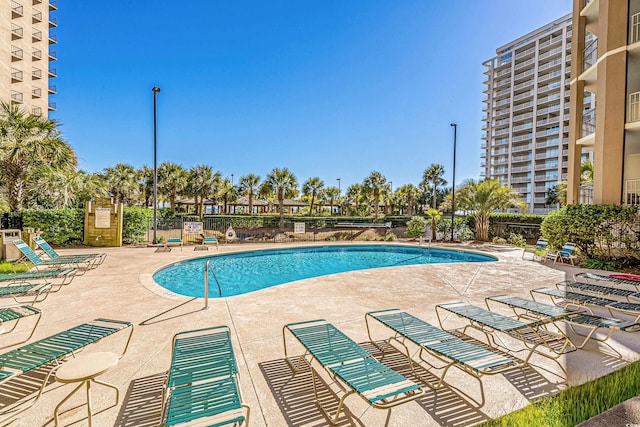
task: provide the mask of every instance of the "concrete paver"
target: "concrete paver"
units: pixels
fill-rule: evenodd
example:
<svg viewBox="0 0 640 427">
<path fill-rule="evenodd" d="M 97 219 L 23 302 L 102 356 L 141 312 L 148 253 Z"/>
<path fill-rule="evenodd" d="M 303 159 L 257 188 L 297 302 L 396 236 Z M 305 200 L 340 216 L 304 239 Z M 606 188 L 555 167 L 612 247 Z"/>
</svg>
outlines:
<svg viewBox="0 0 640 427">
<path fill-rule="evenodd" d="M 374 354 L 380 354 L 368 341 L 364 318 L 366 311 L 394 308 L 403 309 L 437 325 L 434 307 L 437 303 L 460 300 L 483 306 L 485 296 L 505 293 L 529 297 L 529 289 L 571 278 L 578 269 L 567 266 L 554 266 L 521 259 L 522 250 L 490 245 L 454 247 L 488 253 L 499 257 L 499 262 L 419 265 L 350 272 L 298 281 L 239 296 L 210 300 L 210 310 L 202 310 L 204 300 L 176 296 L 154 284 L 151 278 L 154 271 L 169 263 L 196 257 L 253 249 L 295 246 L 291 245 L 244 244 L 240 245 L 221 245 L 219 251 L 193 251 L 191 247 L 158 254 L 154 248 L 103 248 L 109 254 L 103 265 L 78 278 L 38 305 L 43 311 L 43 318 L 33 338 L 38 339 L 97 317 L 114 318 L 134 322 L 135 330 L 129 350 L 117 366 L 100 378 L 121 388 L 121 402 L 112 408 L 113 394 L 96 389 L 93 394 L 94 426 L 154 426 L 160 421 L 162 382 L 169 366 L 172 336 L 178 331 L 225 324 L 232 328 L 244 397 L 252 409 L 251 426 L 325 426 L 330 424 L 315 405 L 309 371 L 293 375 L 283 359 L 282 326 L 287 323 L 322 318 L 327 319 Z M 482 377 L 488 402 L 480 408 L 462 393 L 479 396 L 476 381 L 456 370 L 451 370 L 447 377 L 447 385 L 438 391 L 427 389 L 424 397 L 393 410 L 388 425 L 472 425 L 520 408 L 534 400 L 615 370 L 639 358 L 640 340 L 630 334 L 618 333 L 606 344 L 589 343 L 585 348 L 561 357 L 558 361 L 568 373 L 563 374 L 557 363 L 535 355 L 531 367 L 492 377 Z M 22 414 L 18 426 L 52 425 L 53 408 L 71 389 L 52 383 L 33 408 Z M 346 400 L 349 416 L 341 416 L 339 425 L 383 426 L 387 412 L 373 409 L 355 396 Z M 62 425 L 86 426 L 86 408 L 81 397 L 68 403 L 69 410 L 61 414 Z M 407 376 L 412 376 L 402 355 L 392 351 L 384 356 L 383 361 Z M 121 344 L 115 336 L 86 351 L 107 351 Z M 323 400 L 337 405 L 337 398 L 322 386 Z M 80 249 L 59 251 L 63 253 L 82 253 Z"/>
</svg>

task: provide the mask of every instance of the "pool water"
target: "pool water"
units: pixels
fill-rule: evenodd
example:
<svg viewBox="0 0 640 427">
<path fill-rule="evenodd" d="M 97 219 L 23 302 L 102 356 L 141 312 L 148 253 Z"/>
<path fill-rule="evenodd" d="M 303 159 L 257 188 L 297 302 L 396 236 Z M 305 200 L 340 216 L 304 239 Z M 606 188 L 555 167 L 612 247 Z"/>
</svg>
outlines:
<svg viewBox="0 0 640 427">
<path fill-rule="evenodd" d="M 156 283 L 177 294 L 194 297 L 203 297 L 204 275 L 205 263 L 209 261 L 215 272 L 223 297 L 238 295 L 293 281 L 350 271 L 385 267 L 421 264 L 497 261 L 494 257 L 459 251 L 391 245 L 334 245 L 321 247 L 310 247 L 242 252 L 195 259 L 170 265 L 156 272 L 153 277 Z M 220 296 L 213 273 L 209 272 L 209 297 L 214 298 Z"/>
</svg>

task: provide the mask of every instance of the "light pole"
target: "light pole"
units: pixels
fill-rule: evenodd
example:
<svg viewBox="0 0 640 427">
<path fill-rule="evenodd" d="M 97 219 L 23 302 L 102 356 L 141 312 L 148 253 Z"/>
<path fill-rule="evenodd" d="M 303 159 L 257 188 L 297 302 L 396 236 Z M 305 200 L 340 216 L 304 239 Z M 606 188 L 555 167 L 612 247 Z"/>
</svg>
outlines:
<svg viewBox="0 0 640 427">
<path fill-rule="evenodd" d="M 231 182 L 233 188 L 234 182 L 234 175 L 235 174 L 231 173 Z"/>
<path fill-rule="evenodd" d="M 339 194 L 339 198 L 341 195 L 341 179 L 339 176 L 336 180 L 338 181 Z M 339 210 L 340 212 L 338 213 L 342 214 L 342 207 L 340 203 Z"/>
<path fill-rule="evenodd" d="M 455 204 L 455 180 L 456 158 L 456 152 L 457 130 L 457 123 L 454 122 L 450 124 L 454 129 L 453 157 L 453 167 L 452 190 L 452 195 L 451 218 L 452 222 L 451 227 L 451 241 L 455 240 L 454 239 L 454 226 Z"/>
<path fill-rule="evenodd" d="M 153 235 L 153 239 L 152 244 L 158 244 L 157 235 L 157 93 L 160 92 L 160 88 L 155 86 L 152 88 L 153 96 L 153 153 L 153 187 L 154 193 L 153 200 L 154 212 L 153 216 L 154 222 Z"/>
</svg>

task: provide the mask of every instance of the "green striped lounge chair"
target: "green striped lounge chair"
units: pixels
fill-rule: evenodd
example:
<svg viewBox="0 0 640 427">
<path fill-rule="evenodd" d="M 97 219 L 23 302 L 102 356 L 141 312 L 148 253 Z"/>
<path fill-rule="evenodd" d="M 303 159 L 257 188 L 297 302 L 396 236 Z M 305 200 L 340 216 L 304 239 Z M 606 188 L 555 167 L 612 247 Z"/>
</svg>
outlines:
<svg viewBox="0 0 640 427">
<path fill-rule="evenodd" d="M 52 285 L 49 283 L 39 283 L 35 284 L 31 283 L 21 283 L 5 286 L 0 286 L 0 298 L 11 298 L 18 304 L 26 303 L 33 305 L 46 299 L 51 289 Z"/>
<path fill-rule="evenodd" d="M 68 255 L 61 255 L 56 252 L 42 237 L 35 237 L 34 240 L 35 244 L 47 255 L 49 259 L 55 260 L 72 259 L 84 259 L 93 261 L 92 266 L 94 268 L 103 263 L 106 257 L 107 253 L 80 254 Z"/>
<path fill-rule="evenodd" d="M 315 399 L 321 409 L 329 419 L 332 424 L 336 424 L 346 398 L 353 394 L 357 395 L 374 408 L 390 410 L 394 407 L 416 399 L 424 393 L 423 389 L 417 384 L 379 362 L 363 348 L 324 319 L 287 324 L 283 328 L 283 341 L 285 357 L 295 374 L 303 364 L 311 368 Z M 315 363 L 319 364 L 329 375 L 334 380 L 341 384 L 344 391 L 334 415 L 322 404 L 318 394 L 316 377 L 316 371 L 311 365 Z M 305 349 L 305 353 L 294 358 L 294 363 L 289 359 L 287 345 L 287 332 L 295 338 Z"/>
<path fill-rule="evenodd" d="M 530 290 L 530 294 L 535 301 L 535 294 L 545 295 L 550 298 L 555 305 L 566 308 L 576 307 L 577 308 L 583 308 L 593 315 L 592 305 L 593 306 L 606 308 L 613 317 L 617 317 L 622 314 L 629 316 L 634 317 L 633 322 L 640 322 L 640 303 L 621 301 L 605 298 L 600 296 L 584 294 L 556 288 L 543 287 Z"/>
<path fill-rule="evenodd" d="M 588 272 L 581 272 L 574 275 L 574 279 L 577 281 L 584 281 L 588 280 L 596 282 L 605 282 L 609 285 L 617 287 L 625 287 L 633 289 L 640 292 L 640 277 L 638 276 L 628 275 L 619 273 L 615 274 L 605 275 Z"/>
<path fill-rule="evenodd" d="M 0 308 L 0 348 L 4 348 L 23 343 L 29 340 L 33 335 L 41 318 L 41 310 L 28 305 L 14 306 Z M 15 341 L 8 343 L 2 338 L 14 332 L 23 319 L 29 318 L 33 316 L 37 319 L 36 320 L 32 327 L 28 336 L 20 341 Z"/>
<path fill-rule="evenodd" d="M 26 263 L 27 259 L 38 270 L 42 268 L 55 268 L 59 269 L 65 266 L 69 266 L 78 270 L 75 274 L 82 275 L 93 266 L 94 260 L 85 258 L 72 256 L 63 258 L 44 260 L 35 252 L 22 240 L 17 240 L 12 243 L 19 249 L 23 256 L 20 261 Z"/>
<path fill-rule="evenodd" d="M 171 364 L 163 392 L 163 411 L 162 426 L 196 425 L 219 426 L 234 424 L 248 425 L 250 414 L 250 407 L 242 402 L 239 384 L 239 374 L 231 341 L 230 330 L 226 325 L 181 332 L 176 334 L 173 339 Z"/>
<path fill-rule="evenodd" d="M 489 345 L 498 348 L 505 348 L 508 353 L 517 352 L 497 343 L 495 335 L 504 334 L 521 342 L 526 348 L 517 351 L 529 351 L 524 360 L 525 365 L 535 353 L 550 359 L 556 360 L 562 355 L 577 349 L 565 335 L 552 332 L 546 329 L 546 324 L 552 321 L 548 319 L 526 322 L 463 302 L 436 304 L 436 313 L 440 326 L 443 327 L 441 311 L 446 311 L 454 314 L 459 318 L 466 320 L 466 324 L 462 331 L 463 335 L 470 328 L 475 329 L 484 334 Z"/>
<path fill-rule="evenodd" d="M 620 297 L 630 302 L 631 299 L 640 300 L 640 292 L 635 290 L 620 288 L 622 287 L 613 287 L 578 281 L 567 280 L 569 281 L 562 281 L 557 283 L 556 287 L 562 286 L 568 289 L 581 292 L 585 292 L 604 297 Z"/>
<path fill-rule="evenodd" d="M 591 339 L 603 342 L 609 339 L 614 333 L 619 331 L 628 332 L 636 332 L 640 331 L 640 324 L 635 322 L 626 321 L 621 319 L 598 316 L 582 311 L 568 310 L 564 308 L 535 301 L 515 296 L 505 295 L 488 296 L 485 300 L 488 307 L 490 302 L 496 302 L 510 307 L 516 316 L 521 319 L 537 320 L 547 318 L 551 319 L 555 325 L 556 321 L 566 322 L 575 334 L 583 338 L 582 342 L 578 343 L 572 340 L 573 344 L 579 349 L 583 348 Z M 605 337 L 599 337 L 593 334 L 600 329 L 607 331 Z M 586 334 L 579 331 L 576 327 L 586 328 L 588 332 Z"/>
<path fill-rule="evenodd" d="M 0 273 L 0 282 L 21 283 L 38 280 L 48 280 L 61 279 L 60 283 L 56 283 L 55 286 L 63 286 L 69 284 L 72 280 L 77 270 L 75 269 L 58 269 L 56 270 L 31 271 L 12 273 Z"/>
<path fill-rule="evenodd" d="M 98 318 L 14 349 L 0 355 L 0 387 L 4 383 L 21 374 L 25 373 L 54 364 L 42 382 L 38 393 L 35 397 L 30 395 L 20 398 L 14 402 L 0 409 L 0 425 L 15 419 L 15 416 L 33 406 L 44 391 L 45 386 L 49 383 L 49 379 L 63 360 L 88 346 L 116 333 L 123 330 L 129 330 L 129 334 L 120 357 L 126 352 L 133 332 L 133 324 L 129 322 L 108 319 Z"/>
<path fill-rule="evenodd" d="M 183 248 L 183 242 L 181 238 L 168 238 L 165 243 L 164 247 L 166 248 L 164 249 L 170 250 L 170 246 L 180 246 L 181 251 Z"/>
<path fill-rule="evenodd" d="M 408 313 L 398 309 L 388 309 L 366 313 L 365 320 L 370 341 L 384 352 L 394 342 L 401 347 L 414 374 L 433 390 L 441 387 L 447 372 L 451 367 L 455 367 L 475 378 L 480 385 L 481 399 L 478 404 L 483 407 L 485 400 L 485 396 L 481 377 L 485 375 L 495 375 L 521 367 L 521 363 L 503 354 L 500 354 L 455 336 Z M 435 377 L 439 380 L 434 383 L 416 371 L 408 344 L 413 344 L 419 348 L 418 356 L 421 362 L 434 369 L 434 359 L 443 364 L 440 368 L 441 374 Z M 392 336 L 385 340 L 386 346 L 380 347 L 372 337 L 370 320 L 375 320 L 393 332 Z"/>
</svg>

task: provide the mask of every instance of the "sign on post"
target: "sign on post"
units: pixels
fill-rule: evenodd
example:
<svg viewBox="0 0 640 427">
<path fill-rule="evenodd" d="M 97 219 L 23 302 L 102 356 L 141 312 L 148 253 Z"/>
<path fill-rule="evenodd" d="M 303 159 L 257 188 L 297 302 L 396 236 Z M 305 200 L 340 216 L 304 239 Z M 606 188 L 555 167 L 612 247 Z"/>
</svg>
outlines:
<svg viewBox="0 0 640 427">
<path fill-rule="evenodd" d="M 203 222 L 184 222 L 183 225 L 183 232 L 186 234 L 203 234 Z"/>
<path fill-rule="evenodd" d="M 102 228 L 110 228 L 111 224 L 110 222 L 111 208 L 97 207 L 95 209 L 95 229 Z"/>
</svg>

